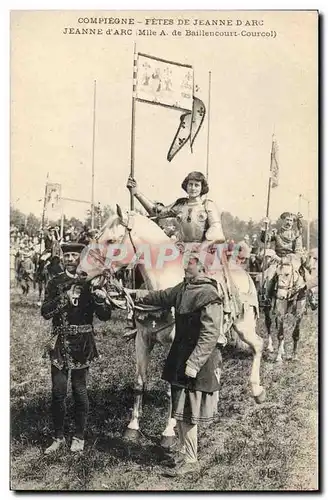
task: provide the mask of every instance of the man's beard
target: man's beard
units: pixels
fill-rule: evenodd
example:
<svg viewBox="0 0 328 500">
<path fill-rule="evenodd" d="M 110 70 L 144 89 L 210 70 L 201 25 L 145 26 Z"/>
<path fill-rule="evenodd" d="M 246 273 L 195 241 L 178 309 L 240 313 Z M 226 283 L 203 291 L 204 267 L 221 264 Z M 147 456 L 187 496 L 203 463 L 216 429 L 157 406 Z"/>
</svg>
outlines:
<svg viewBox="0 0 328 500">
<path fill-rule="evenodd" d="M 66 265 L 65 266 L 65 270 L 66 270 L 71 273 L 74 274 L 75 274 L 78 266 L 78 264 L 68 264 Z"/>
</svg>

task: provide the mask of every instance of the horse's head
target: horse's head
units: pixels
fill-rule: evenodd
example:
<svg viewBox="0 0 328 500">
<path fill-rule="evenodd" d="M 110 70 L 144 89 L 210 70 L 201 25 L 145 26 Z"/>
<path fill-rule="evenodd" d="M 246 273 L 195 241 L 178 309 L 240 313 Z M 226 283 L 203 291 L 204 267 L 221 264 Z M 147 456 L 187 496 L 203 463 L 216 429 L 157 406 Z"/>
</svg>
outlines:
<svg viewBox="0 0 328 500">
<path fill-rule="evenodd" d="M 277 286 L 276 297 L 278 299 L 288 299 L 293 286 L 295 277 L 295 272 L 292 261 L 286 258 L 282 258 L 277 268 L 276 275 L 276 282 Z"/>
<path fill-rule="evenodd" d="M 78 268 L 78 272 L 82 271 L 87 273 L 89 277 L 94 277 L 101 274 L 106 270 L 114 268 L 113 267 L 114 262 L 116 267 L 120 267 L 120 262 L 124 264 L 117 258 L 118 254 L 122 254 L 122 249 L 126 250 L 126 246 L 125 244 L 129 222 L 128 218 L 124 217 L 121 209 L 117 204 L 117 214 L 110 217 L 96 234 L 94 238 L 85 248 L 81 254 L 80 263 Z"/>
<path fill-rule="evenodd" d="M 96 236 L 96 242 L 101 245 L 121 244 L 123 241 L 128 223 L 128 217 L 123 215 L 123 213 L 119 205 L 117 205 L 117 211 L 116 215 L 110 217 L 98 232 Z"/>
<path fill-rule="evenodd" d="M 170 241 L 161 228 L 151 220 L 145 216 L 134 212 L 129 212 L 124 215 L 121 209 L 117 204 L 117 213 L 108 220 L 101 229 L 96 237 L 83 252 L 81 259 L 80 269 L 88 273 L 89 276 L 99 274 L 107 269 L 115 271 L 126 265 L 134 266 L 140 263 L 140 259 L 135 258 L 136 253 L 144 253 L 144 260 L 152 260 L 154 256 L 153 253 L 158 252 L 161 244 Z"/>
</svg>

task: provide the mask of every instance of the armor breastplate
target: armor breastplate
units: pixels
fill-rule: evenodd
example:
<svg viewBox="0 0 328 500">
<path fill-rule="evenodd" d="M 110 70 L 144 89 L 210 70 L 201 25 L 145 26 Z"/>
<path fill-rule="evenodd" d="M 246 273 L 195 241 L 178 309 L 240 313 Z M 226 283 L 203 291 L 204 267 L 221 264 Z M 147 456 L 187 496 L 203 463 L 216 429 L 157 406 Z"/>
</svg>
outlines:
<svg viewBox="0 0 328 500">
<path fill-rule="evenodd" d="M 204 202 L 200 201 L 195 203 L 186 203 L 177 207 L 177 214 L 176 218 L 179 225 L 179 237 L 180 241 L 187 242 L 200 242 L 204 241 L 205 237 L 205 233 L 208 227 L 207 220 L 207 213 L 204 206 Z"/>
<path fill-rule="evenodd" d="M 277 233 L 275 240 L 275 248 L 276 254 L 280 257 L 290 253 L 294 253 L 294 242 L 297 238 L 297 234 L 292 230 L 284 230 Z"/>
</svg>

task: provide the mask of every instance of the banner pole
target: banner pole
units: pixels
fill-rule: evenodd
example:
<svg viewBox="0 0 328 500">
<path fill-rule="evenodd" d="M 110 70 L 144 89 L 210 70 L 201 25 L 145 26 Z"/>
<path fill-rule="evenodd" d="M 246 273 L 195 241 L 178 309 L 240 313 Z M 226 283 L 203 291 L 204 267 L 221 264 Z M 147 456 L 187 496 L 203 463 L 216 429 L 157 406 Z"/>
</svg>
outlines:
<svg viewBox="0 0 328 500">
<path fill-rule="evenodd" d="M 44 194 L 43 207 L 41 223 L 41 228 L 42 234 L 41 232 L 40 247 L 40 253 L 41 255 L 42 247 L 42 242 L 44 239 L 44 233 L 43 235 L 44 229 L 45 218 L 46 204 L 47 188 L 49 176 L 49 172 L 47 172 L 45 187 Z"/>
<path fill-rule="evenodd" d="M 206 167 L 206 179 L 208 182 L 209 172 L 209 152 L 210 132 L 210 112 L 211 92 L 211 71 L 209 71 L 209 75 L 208 94 L 208 109 L 207 111 L 208 115 L 208 119 L 207 138 L 207 148 Z"/>
<path fill-rule="evenodd" d="M 91 229 L 94 229 L 94 218 L 95 220 L 94 211 L 95 213 L 94 206 L 94 170 L 95 148 L 95 135 L 96 113 L 96 80 L 94 80 L 93 106 L 93 128 L 92 149 L 92 175 L 91 196 Z"/>
<path fill-rule="evenodd" d="M 268 224 L 266 221 L 265 225 L 264 240 L 264 251 L 262 269 L 262 278 L 261 282 L 263 287 L 264 279 L 264 274 L 265 268 L 264 270 L 266 252 L 267 244 L 267 236 Z M 269 178 L 268 189 L 267 200 L 266 215 L 267 219 L 269 216 L 270 199 L 271 191 L 271 179 L 272 181 L 271 174 Z"/>
<path fill-rule="evenodd" d="M 62 208 L 61 218 L 60 235 L 60 240 L 63 241 L 64 237 L 64 213 Z"/>
<path fill-rule="evenodd" d="M 131 120 L 131 139 L 130 162 L 130 176 L 134 179 L 135 169 L 135 163 L 134 165 L 135 157 L 135 117 L 136 105 L 135 107 L 136 101 L 135 97 L 136 85 L 137 71 L 136 46 L 136 42 L 134 42 L 133 63 L 133 82 L 132 97 Z M 134 209 L 134 195 L 130 191 L 130 210 L 133 211 Z"/>
<path fill-rule="evenodd" d="M 136 104 L 136 100 L 135 96 L 137 80 L 137 61 L 136 42 L 134 42 L 133 59 L 133 73 L 132 75 L 133 79 L 132 96 L 131 119 L 131 139 L 130 162 L 130 176 L 134 179 L 135 171 L 135 124 Z M 132 289 L 135 289 L 135 270 L 133 267 L 131 270 L 131 281 Z M 134 196 L 132 192 L 130 192 L 130 210 L 134 211 L 135 206 L 134 201 Z"/>
</svg>

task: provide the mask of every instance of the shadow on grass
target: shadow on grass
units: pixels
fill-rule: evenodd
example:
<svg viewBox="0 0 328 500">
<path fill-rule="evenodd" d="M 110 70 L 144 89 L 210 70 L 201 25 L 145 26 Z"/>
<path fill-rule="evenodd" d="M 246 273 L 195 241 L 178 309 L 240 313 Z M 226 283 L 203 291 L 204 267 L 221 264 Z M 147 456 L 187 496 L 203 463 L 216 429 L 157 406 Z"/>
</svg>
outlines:
<svg viewBox="0 0 328 500">
<path fill-rule="evenodd" d="M 253 354 L 252 354 L 251 350 L 243 350 L 233 345 L 229 344 L 227 345 L 226 345 L 222 351 L 222 355 L 223 361 L 233 359 L 245 359 L 252 358 Z"/>
<path fill-rule="evenodd" d="M 160 463 L 164 460 L 168 458 L 168 456 L 164 450 L 160 445 L 159 439 L 149 443 L 150 442 L 143 435 L 138 442 L 127 441 L 122 437 L 111 437 L 96 439 L 95 448 L 100 452 L 107 453 L 121 462 L 133 462 L 139 465 L 146 465 L 153 466 Z"/>
<path fill-rule="evenodd" d="M 140 434 L 140 438 L 137 443 L 123 440 L 123 435 L 131 416 L 131 408 L 133 404 L 133 390 L 131 386 L 120 388 L 114 385 L 103 388 L 98 384 L 88 390 L 90 405 L 86 436 L 87 448 L 107 453 L 118 462 L 132 461 L 137 464 L 152 465 L 166 458 L 165 452 L 160 446 L 160 436 L 154 436 L 152 425 L 145 426 L 152 429 L 151 433 L 144 432 Z M 28 443 L 44 448 L 49 444 L 53 433 L 51 411 L 51 396 L 50 391 L 48 396 L 41 394 L 28 402 L 28 398 L 23 401 L 19 400 L 12 404 L 11 411 L 11 435 L 13 443 L 12 450 L 13 455 L 19 454 L 24 446 Z M 166 396 L 161 390 L 153 389 L 145 394 L 144 404 L 147 408 L 147 413 L 153 415 L 161 409 L 159 413 L 163 414 L 167 403 Z M 74 409 L 72 397 L 68 396 L 66 401 L 67 413 L 65 424 L 65 436 L 72 436 L 74 432 Z"/>
<path fill-rule="evenodd" d="M 16 297 L 12 301 L 12 310 L 14 307 L 15 311 L 15 312 L 19 312 L 21 310 L 25 311 L 26 310 L 31 310 L 31 309 L 40 311 L 40 307 L 37 303 L 38 299 L 35 299 L 35 301 L 31 302 L 30 298 L 25 296 L 26 295 L 22 295 L 19 297 L 20 298 Z"/>
</svg>

